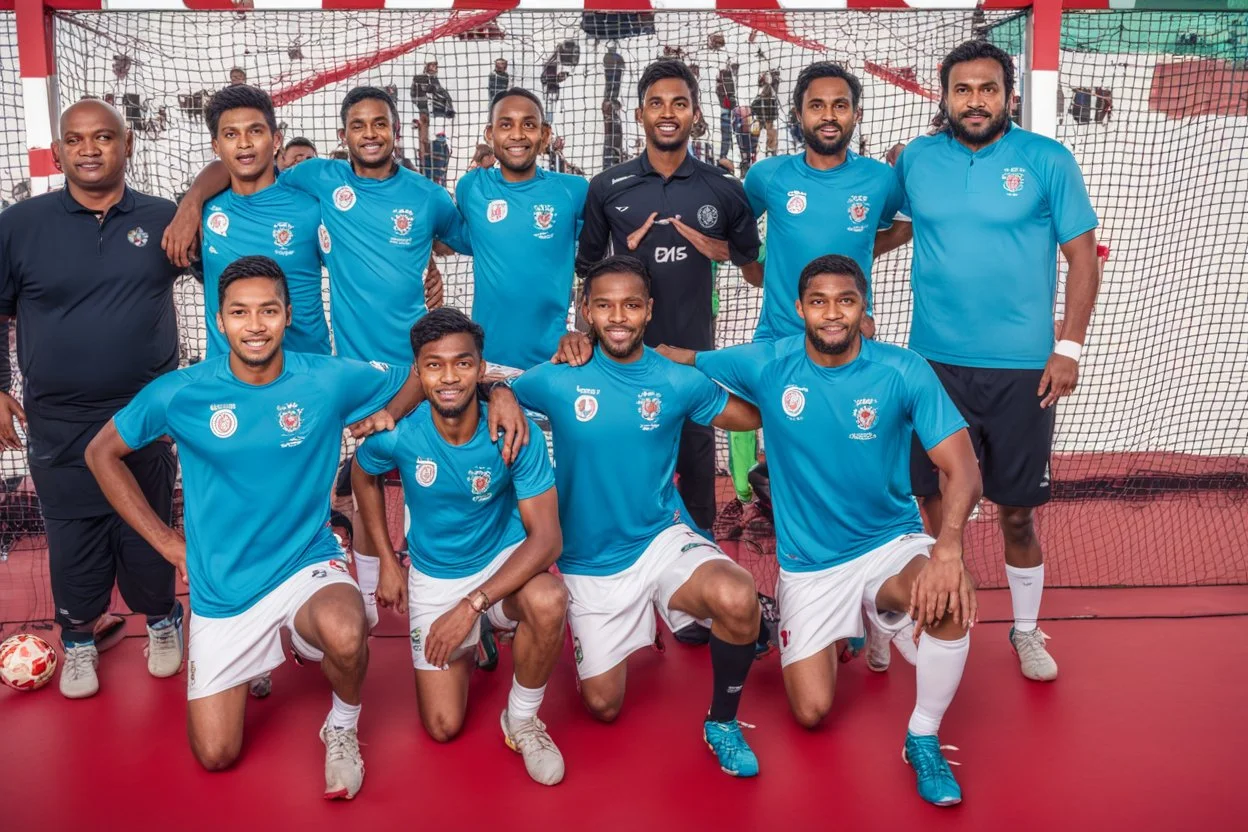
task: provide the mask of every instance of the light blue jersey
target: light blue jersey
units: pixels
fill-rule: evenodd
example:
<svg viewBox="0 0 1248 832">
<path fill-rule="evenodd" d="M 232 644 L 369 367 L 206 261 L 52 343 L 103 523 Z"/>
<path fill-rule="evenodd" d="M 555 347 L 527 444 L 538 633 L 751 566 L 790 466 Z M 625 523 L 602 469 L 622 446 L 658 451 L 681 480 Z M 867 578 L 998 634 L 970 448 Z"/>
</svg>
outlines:
<svg viewBox="0 0 1248 832">
<path fill-rule="evenodd" d="M 895 170 L 904 188 L 906 203 L 902 210 L 913 219 L 914 248 L 911 280 L 916 303 L 909 346 L 931 360 L 959 366 L 1007 369 L 1043 369 L 1052 350 L 1058 246 L 1098 226 L 1078 164 L 1068 149 L 1056 141 L 1011 125 L 1001 139 L 974 153 L 947 133 L 918 138 L 905 147 Z"/>
<path fill-rule="evenodd" d="M 231 617 L 245 611 L 297 571 L 313 563 L 341 556 L 342 550 L 329 529 L 330 497 L 345 426 L 383 408 L 402 386 L 410 371 L 405 364 L 393 368 L 326 356 L 286 352 L 282 373 L 271 383 L 257 387 L 241 381 L 231 372 L 228 356 L 220 356 L 159 377 L 146 386 L 113 420 L 125 445 L 136 450 L 167 434 L 176 441 L 183 479 L 188 576 L 194 613 L 211 618 Z"/>
<path fill-rule="evenodd" d="M 458 211 L 445 189 L 403 167 L 384 180 L 358 177 L 347 160 L 309 159 L 283 172 L 278 183 L 315 196 L 321 205 L 320 250 L 330 272 L 331 310 L 337 354 L 352 358 L 400 364 L 411 364 L 410 328 L 426 311 L 423 279 L 435 237 L 460 252 L 469 251 Z"/>
<path fill-rule="evenodd" d="M 780 567 L 791 572 L 817 571 L 855 559 L 902 535 L 924 530 L 910 487 L 911 436 L 916 433 L 926 450 L 967 426 L 928 363 L 916 352 L 863 338 L 859 356 L 844 367 L 822 368 L 809 359 L 805 347 L 795 349 L 793 340 L 745 345 L 697 355 L 696 367 L 759 407 L 765 433 Z"/>
<path fill-rule="evenodd" d="M 486 334 L 484 357 L 492 362 L 525 370 L 552 358 L 565 329 L 574 273 L 577 241 L 580 233 L 588 184 L 582 177 L 536 169 L 533 179 L 517 183 L 506 182 L 498 167 L 473 169 L 463 176 L 456 189 L 456 201 L 471 239 L 474 277 L 473 319 L 482 325 Z"/>
<path fill-rule="evenodd" d="M 322 213 L 317 200 L 305 194 L 285 188 L 271 186 L 251 195 L 240 195 L 228 189 L 210 199 L 205 205 L 201 230 L 207 358 L 229 353 L 228 342 L 217 326 L 219 277 L 226 267 L 242 256 L 266 255 L 276 261 L 286 275 L 292 310 L 292 319 L 283 339 L 283 347 L 292 352 L 330 354 L 331 348 L 322 295 L 322 270 L 317 238 Z"/>
<path fill-rule="evenodd" d="M 503 549 L 523 541 L 526 535 L 517 502 L 538 496 L 555 486 L 554 476 L 539 428 L 530 422 L 530 435 L 539 439 L 524 446 L 511 466 L 504 464 L 501 449 L 504 437 L 490 441 L 486 405 L 482 410 L 476 433 L 465 445 L 453 446 L 438 432 L 427 401 L 390 431 L 372 436 L 364 442 L 355 456 L 362 470 L 379 476 L 397 467 L 401 475 L 406 506 L 408 550 L 413 569 L 437 579 L 462 578 L 482 571 Z"/>
<path fill-rule="evenodd" d="M 744 184 L 752 209 L 758 218 L 766 214 L 767 257 L 764 263 L 763 303 L 754 341 L 768 341 L 802 333 L 804 327 L 795 309 L 799 277 L 804 267 L 820 255 L 839 254 L 855 259 L 868 279 L 867 313 L 872 311 L 870 284 L 876 231 L 891 225 L 903 201 L 896 175 L 887 164 L 849 152 L 842 164 L 827 171 L 810 168 L 803 153 L 767 158 L 750 167 Z"/>
<path fill-rule="evenodd" d="M 542 363 L 514 380 L 511 387 L 522 405 L 547 416 L 551 424 L 564 546 L 558 569 L 568 574 L 607 575 L 619 573 L 637 561 L 654 538 L 665 529 L 683 520 L 684 506 L 672 483 L 682 427 L 686 420 L 709 425 L 727 405 L 727 393 L 695 369 L 673 363 L 647 347 L 639 360 L 625 365 L 605 356 L 599 347 L 590 362 L 580 367 Z"/>
</svg>

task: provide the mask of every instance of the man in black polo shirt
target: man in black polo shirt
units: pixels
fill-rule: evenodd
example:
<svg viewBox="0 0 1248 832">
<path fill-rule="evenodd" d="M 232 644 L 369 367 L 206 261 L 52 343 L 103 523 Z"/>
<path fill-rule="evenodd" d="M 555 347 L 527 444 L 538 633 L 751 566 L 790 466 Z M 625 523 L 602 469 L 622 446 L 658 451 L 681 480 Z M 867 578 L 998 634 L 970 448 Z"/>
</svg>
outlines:
<svg viewBox="0 0 1248 832">
<path fill-rule="evenodd" d="M 730 260 L 741 268 L 751 282 L 761 284 L 762 270 L 757 261 L 760 244 L 756 223 L 741 182 L 720 169 L 697 160 L 689 151 L 689 137 L 699 112 L 697 79 L 682 61 L 660 60 L 645 68 L 638 85 L 639 104 L 636 116 L 648 139 L 645 153 L 596 175 L 590 183 L 576 267 L 580 274 L 605 255 L 609 241 L 615 253 L 631 252 L 645 263 L 652 277 L 653 319 L 646 327 L 645 343 L 650 346 L 664 344 L 698 350 L 714 348 L 712 324 L 712 263 Z M 715 518 L 715 461 L 713 428 L 686 422 L 676 463 L 680 493 L 695 524 L 709 530 Z"/>
<path fill-rule="evenodd" d="M 123 181 L 132 138 L 117 110 L 99 100 L 84 100 L 68 108 L 60 119 L 60 137 L 52 151 L 67 180 L 66 189 L 30 199 L 0 214 L 0 317 L 16 317 L 19 366 L 24 379 L 24 409 L 6 392 L 0 393 L 0 433 L 7 441 L 14 417 L 26 423 L 30 470 L 46 522 L 52 590 L 64 651 L 59 689 L 67 698 L 87 698 L 98 691 L 95 623 L 107 610 L 115 581 L 130 609 L 148 616 L 148 671 L 161 678 L 176 675 L 182 662 L 182 608 L 175 595 L 174 568 L 125 524 L 109 505 L 84 462 L 85 447 L 105 423 L 153 378 L 176 367 L 178 355 L 172 288 L 179 271 L 165 257 L 159 242 L 176 209 L 173 203 L 129 190 Z M 131 455 L 126 461 L 145 495 L 166 522 L 170 522 L 176 465 L 169 442 L 164 440 Z M 9 371 L 7 344 L 3 353 L 1 377 Z"/>
</svg>

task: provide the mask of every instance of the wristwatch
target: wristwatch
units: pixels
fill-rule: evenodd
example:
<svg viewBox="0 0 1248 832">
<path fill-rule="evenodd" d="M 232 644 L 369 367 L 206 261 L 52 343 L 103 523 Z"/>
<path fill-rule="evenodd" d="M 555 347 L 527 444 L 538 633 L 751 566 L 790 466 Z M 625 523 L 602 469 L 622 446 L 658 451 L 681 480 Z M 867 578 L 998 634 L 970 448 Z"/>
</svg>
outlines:
<svg viewBox="0 0 1248 832">
<path fill-rule="evenodd" d="M 483 614 L 490 608 L 490 600 L 487 594 L 482 590 L 479 589 L 465 598 L 469 603 L 471 609 L 479 615 Z"/>
</svg>

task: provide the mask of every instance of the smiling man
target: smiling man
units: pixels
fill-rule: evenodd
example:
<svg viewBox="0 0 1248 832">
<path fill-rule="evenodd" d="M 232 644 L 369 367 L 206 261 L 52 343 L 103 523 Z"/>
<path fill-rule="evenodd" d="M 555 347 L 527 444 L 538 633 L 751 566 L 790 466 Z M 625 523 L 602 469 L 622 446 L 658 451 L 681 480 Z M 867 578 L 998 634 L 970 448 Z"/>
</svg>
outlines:
<svg viewBox="0 0 1248 832">
<path fill-rule="evenodd" d="M 173 568 L 114 512 L 85 465 L 84 452 L 89 442 L 147 383 L 177 366 L 178 348 L 172 289 L 180 270 L 167 261 L 158 243 L 174 213 L 174 203 L 133 191 L 125 185 L 125 171 L 133 140 L 117 110 L 99 100 L 85 100 L 70 106 L 61 117 L 53 155 L 67 179 L 65 189 L 22 201 L 0 213 L 0 317 L 16 316 L 18 359 L 24 382 L 24 409 L 6 391 L 0 394 L 0 445 L 13 451 L 22 447 L 13 420 L 22 421 L 27 433 L 30 470 L 46 523 L 52 593 L 64 648 L 59 689 L 68 698 L 90 697 L 98 691 L 98 652 L 117 640 L 95 642 L 94 624 L 107 610 L 115 583 L 130 609 L 148 617 L 148 672 L 161 678 L 177 674 L 182 662 L 182 606 L 175 600 Z M 176 464 L 168 442 L 157 441 L 126 460 L 128 470 L 159 517 L 170 521 Z M 6 344 L 0 361 L 9 361 Z"/>
<path fill-rule="evenodd" d="M 524 370 L 552 358 L 565 331 L 575 266 L 576 244 L 581 228 L 588 184 L 582 177 L 547 171 L 536 165 L 550 139 L 550 128 L 537 95 L 515 87 L 494 96 L 485 135 L 499 164 L 495 167 L 475 168 L 462 177 L 456 189 L 457 204 L 469 232 L 473 255 L 474 295 L 472 316 L 488 334 L 485 356 L 491 363 Z"/>
</svg>

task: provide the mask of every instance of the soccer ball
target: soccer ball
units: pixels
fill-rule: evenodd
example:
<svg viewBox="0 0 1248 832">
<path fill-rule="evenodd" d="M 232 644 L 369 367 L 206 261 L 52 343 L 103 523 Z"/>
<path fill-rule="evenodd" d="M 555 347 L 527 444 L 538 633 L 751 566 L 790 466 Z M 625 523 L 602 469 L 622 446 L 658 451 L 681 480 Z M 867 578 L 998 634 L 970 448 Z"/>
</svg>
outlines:
<svg viewBox="0 0 1248 832">
<path fill-rule="evenodd" d="M 22 633 L 11 637 L 0 644 L 0 682 L 16 690 L 31 691 L 39 689 L 49 681 L 55 672 L 58 661 L 56 652 L 50 644 L 38 636 Z"/>
</svg>

